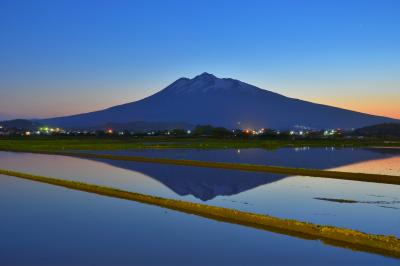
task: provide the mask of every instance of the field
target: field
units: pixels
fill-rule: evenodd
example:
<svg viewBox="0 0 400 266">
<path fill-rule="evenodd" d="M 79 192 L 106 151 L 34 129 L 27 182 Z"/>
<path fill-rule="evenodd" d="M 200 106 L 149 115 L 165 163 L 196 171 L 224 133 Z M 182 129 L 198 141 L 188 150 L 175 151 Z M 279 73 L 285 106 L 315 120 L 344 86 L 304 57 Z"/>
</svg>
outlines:
<svg viewBox="0 0 400 266">
<path fill-rule="evenodd" d="M 171 165 L 212 168 L 306 176 L 337 179 L 400 185 L 400 177 L 378 174 L 358 173 L 264 165 L 188 160 L 165 158 L 153 158 L 137 156 L 128 156 L 105 154 L 95 154 L 89 152 L 99 150 L 106 151 L 132 149 L 166 149 L 170 148 L 179 149 L 242 149 L 249 148 L 276 149 L 284 147 L 334 147 L 338 148 L 359 147 L 400 147 L 400 142 L 374 139 L 316 139 L 286 140 L 238 139 L 196 138 L 174 138 L 152 137 L 135 138 L 117 137 L 62 137 L 20 137 L 0 138 L 0 151 L 24 152 L 77 157 L 81 158 Z M 144 194 L 103 186 L 14 171 L 7 169 L 0 169 L 0 175 L 7 175 L 91 193 L 109 197 L 135 201 L 228 223 L 232 223 L 305 239 L 320 240 L 326 244 L 398 258 L 400 257 L 400 240 L 394 236 L 376 235 L 345 228 L 305 222 L 299 220 L 278 218 L 273 216 L 242 211 L 235 209 L 225 208 Z M 321 200 L 343 203 L 357 203 L 357 201 L 326 198 L 315 198 Z"/>
<path fill-rule="evenodd" d="M 169 199 L 120 190 L 113 188 L 59 179 L 0 169 L 0 174 L 12 176 L 63 187 L 70 189 L 93 193 L 104 196 L 130 200 L 196 215 L 211 219 L 229 223 L 233 223 L 279 233 L 298 237 L 306 239 L 320 240 L 328 244 L 352 249 L 354 250 L 365 251 L 398 258 L 400 257 L 400 240 L 393 236 L 374 235 L 348 229 L 330 226 L 318 225 L 294 220 L 282 219 L 266 215 L 251 213 L 230 209 L 201 204 Z"/>
<path fill-rule="evenodd" d="M 302 147 L 306 146 L 311 147 L 370 147 L 374 146 L 385 147 L 400 147 L 400 140 L 390 141 L 385 141 L 381 139 L 308 139 L 284 140 L 275 140 L 251 138 L 247 139 L 239 138 L 185 138 L 163 137 L 144 137 L 140 138 L 122 137 L 105 137 L 83 136 L 76 137 L 72 136 L 50 136 L 48 137 L 0 137 L 0 150 L 34 151 L 65 150 L 111 150 L 141 148 L 150 148 L 154 149 L 171 148 L 211 149 L 219 149 L 232 148 L 236 149 L 251 148 L 276 149 L 283 147 Z"/>
</svg>

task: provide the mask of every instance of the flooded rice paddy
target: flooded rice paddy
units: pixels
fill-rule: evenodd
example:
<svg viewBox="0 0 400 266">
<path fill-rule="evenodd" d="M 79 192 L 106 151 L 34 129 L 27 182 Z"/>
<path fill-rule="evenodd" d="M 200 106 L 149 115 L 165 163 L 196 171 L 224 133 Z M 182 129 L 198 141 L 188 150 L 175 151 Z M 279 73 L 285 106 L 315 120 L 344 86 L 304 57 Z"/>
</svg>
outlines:
<svg viewBox="0 0 400 266">
<path fill-rule="evenodd" d="M 327 257 L 331 263 L 350 262 L 374 265 L 395 264 L 398 260 L 324 245 L 316 241 L 308 241 L 235 225 L 223 223 L 137 203 L 103 197 L 4 176 L 0 176 L 2 220 L 0 247 L 0 264 L 35 262 L 39 264 L 54 264 L 60 261 L 73 263 L 74 259 L 81 262 L 100 264 L 111 264 L 107 259 L 114 258 L 122 263 L 186 264 L 191 261 L 200 264 L 242 264 L 246 261 L 255 264 L 268 263 L 326 264 Z M 108 186 L 145 194 L 208 204 L 320 224 L 350 228 L 368 233 L 400 236 L 400 186 L 301 176 L 292 176 L 221 169 L 216 169 L 96 159 L 84 159 L 64 156 L 6 152 L 0 152 L 0 168 Z M 114 151 L 114 154 L 134 155 L 152 157 L 247 163 L 373 173 L 400 175 L 400 151 L 388 149 L 305 149 L 267 151 L 258 149 L 205 151 L 201 150 L 142 150 Z M 16 256 L 19 250 L 29 250 L 26 258 Z M 72 251 L 76 251 L 76 257 L 67 256 Z M 191 260 L 199 252 L 204 253 Z"/>
</svg>

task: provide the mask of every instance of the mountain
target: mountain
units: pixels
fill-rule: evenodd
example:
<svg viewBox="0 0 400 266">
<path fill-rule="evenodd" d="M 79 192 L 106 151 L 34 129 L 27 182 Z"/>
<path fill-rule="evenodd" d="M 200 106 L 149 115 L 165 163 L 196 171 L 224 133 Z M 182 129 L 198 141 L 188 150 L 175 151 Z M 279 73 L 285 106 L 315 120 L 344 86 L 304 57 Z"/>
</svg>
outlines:
<svg viewBox="0 0 400 266">
<path fill-rule="evenodd" d="M 385 137 L 400 137 L 400 123 L 384 123 L 382 124 L 374 125 L 365 127 L 355 130 L 355 134 L 363 136 Z"/>
<path fill-rule="evenodd" d="M 211 74 L 204 73 L 192 79 L 186 78 L 180 78 L 164 89 L 153 95 L 138 101 L 121 105 L 98 111 L 70 116 L 47 119 L 40 121 L 46 124 L 65 128 L 78 127 L 90 127 L 111 122 L 116 123 L 125 123 L 138 121 L 155 122 L 183 122 L 193 124 L 208 124 L 216 126 L 223 126 L 229 128 L 261 128 L 288 129 L 297 126 L 302 126 L 319 129 L 326 128 L 357 128 L 380 123 L 400 122 L 399 120 L 357 112 L 287 97 L 270 91 L 264 90 L 241 81 L 228 78 L 218 78 Z"/>
<path fill-rule="evenodd" d="M 15 120 L 0 121 L 0 126 L 7 129 L 18 129 L 35 130 L 41 126 L 40 123 L 37 122 L 24 119 L 13 119 Z"/>
</svg>

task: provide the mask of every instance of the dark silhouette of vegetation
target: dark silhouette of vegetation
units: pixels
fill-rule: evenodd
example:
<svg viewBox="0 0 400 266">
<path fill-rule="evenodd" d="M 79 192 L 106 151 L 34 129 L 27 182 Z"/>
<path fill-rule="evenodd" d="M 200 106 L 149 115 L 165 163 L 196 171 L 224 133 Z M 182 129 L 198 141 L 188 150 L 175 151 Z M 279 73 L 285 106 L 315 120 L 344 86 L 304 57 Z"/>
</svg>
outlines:
<svg viewBox="0 0 400 266">
<path fill-rule="evenodd" d="M 398 123 L 383 123 L 385 124 L 381 124 L 365 127 L 355 130 L 355 134 L 357 135 L 369 137 L 394 138 L 392 137 L 400 138 L 400 124 Z"/>
<path fill-rule="evenodd" d="M 41 124 L 37 122 L 29 120 L 23 119 L 15 119 L 13 120 L 1 121 L 0 124 L 1 127 L 8 129 L 12 129 L 17 130 L 17 129 L 22 130 L 35 130 L 41 126 Z"/>
<path fill-rule="evenodd" d="M 223 127 L 214 127 L 210 125 L 197 125 L 193 131 L 193 135 L 196 136 L 201 136 L 220 137 L 232 136 L 234 135 L 231 130 L 229 130 Z"/>
<path fill-rule="evenodd" d="M 187 131 L 183 129 L 174 129 L 170 131 L 170 134 L 174 136 L 183 136 L 187 135 Z"/>
</svg>

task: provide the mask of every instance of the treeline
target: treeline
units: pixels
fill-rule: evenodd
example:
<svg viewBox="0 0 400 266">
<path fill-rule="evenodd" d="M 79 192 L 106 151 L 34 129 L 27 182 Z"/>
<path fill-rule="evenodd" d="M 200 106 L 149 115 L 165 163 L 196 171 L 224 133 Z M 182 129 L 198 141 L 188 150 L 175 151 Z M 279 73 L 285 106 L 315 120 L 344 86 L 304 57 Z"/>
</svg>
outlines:
<svg viewBox="0 0 400 266">
<path fill-rule="evenodd" d="M 288 138 L 293 137 L 289 131 L 285 132 L 281 132 L 276 130 L 269 130 L 265 129 L 256 131 L 251 130 L 235 129 L 229 129 L 222 127 L 216 127 L 209 125 L 198 125 L 191 130 L 178 129 L 168 130 L 164 130 L 145 132 L 132 132 L 124 131 L 123 134 L 115 132 L 113 134 L 127 135 L 142 136 L 166 136 L 189 137 L 204 137 L 219 138 L 248 137 L 271 138 Z"/>
<path fill-rule="evenodd" d="M 217 127 L 210 125 L 198 125 L 191 129 L 180 128 L 165 130 L 147 130 L 141 129 L 131 130 L 108 127 L 101 130 L 68 129 L 54 128 L 43 126 L 34 121 L 24 120 L 13 120 L 9 121 L 0 122 L 0 136 L 38 136 L 42 135 L 61 136 L 122 136 L 141 137 L 150 136 L 193 137 L 228 138 L 248 138 L 271 139 L 315 139 L 338 138 L 369 138 L 400 139 L 400 124 L 392 123 L 375 125 L 353 130 L 349 130 L 345 131 L 340 129 L 314 130 L 310 129 L 285 130 L 264 129 L 229 129 L 222 127 Z"/>
<path fill-rule="evenodd" d="M 388 138 L 395 137 L 400 138 L 400 124 L 392 123 L 383 123 L 385 124 L 381 124 L 365 127 L 355 130 L 355 135 L 360 135 L 368 137 L 381 137 Z"/>
<path fill-rule="evenodd" d="M 122 131 L 111 131 L 110 129 L 102 130 L 95 130 L 96 135 L 123 135 L 144 136 L 177 136 L 181 137 L 188 136 L 194 136 L 198 137 L 202 136 L 207 137 L 225 137 L 237 135 L 240 130 L 230 130 L 223 127 L 214 127 L 210 125 L 197 125 L 193 130 L 180 129 L 180 128 L 168 130 L 139 131 L 130 131 L 126 130 Z"/>
</svg>

